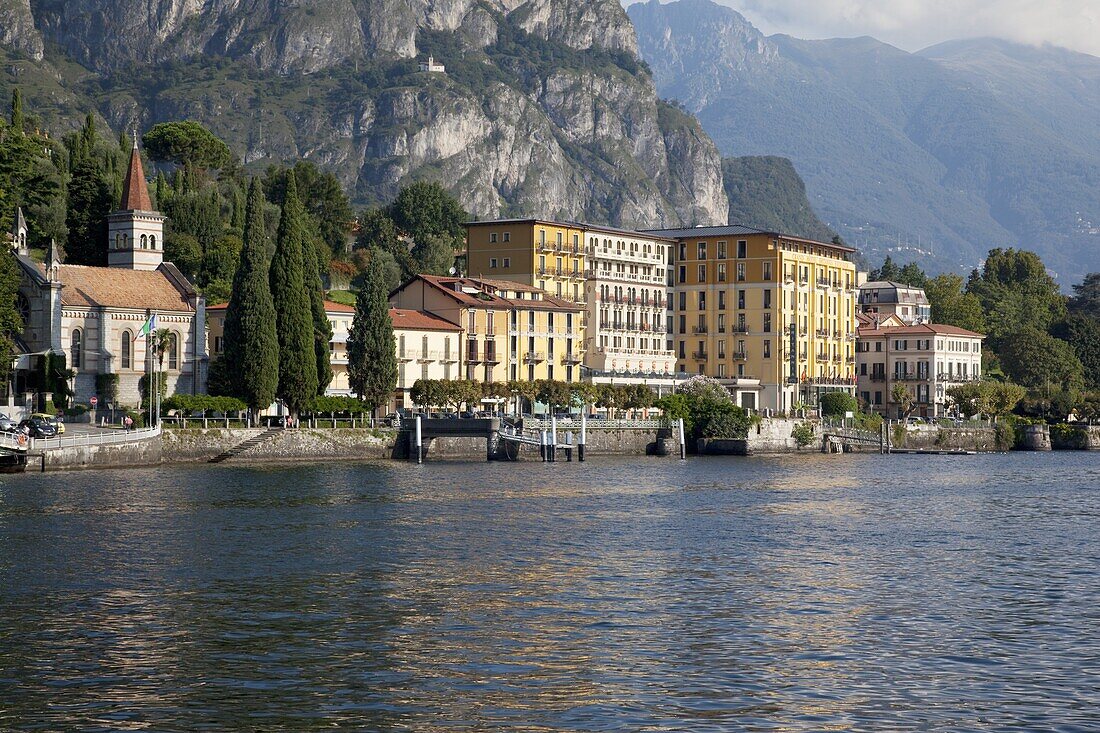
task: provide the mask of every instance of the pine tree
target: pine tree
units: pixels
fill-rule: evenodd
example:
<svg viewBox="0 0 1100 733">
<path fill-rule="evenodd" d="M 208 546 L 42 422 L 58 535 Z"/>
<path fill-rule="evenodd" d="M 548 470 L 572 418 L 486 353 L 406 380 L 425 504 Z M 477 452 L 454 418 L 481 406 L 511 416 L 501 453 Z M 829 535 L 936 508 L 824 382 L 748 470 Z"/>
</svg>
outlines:
<svg viewBox="0 0 1100 733">
<path fill-rule="evenodd" d="M 107 244 L 108 230 L 106 218 L 113 206 L 111 188 L 96 160 L 90 156 L 83 156 L 74 169 L 68 187 L 68 209 L 65 223 L 68 230 L 68 236 L 65 248 L 67 264 L 102 266 L 107 264 Z"/>
<path fill-rule="evenodd" d="M 13 89 L 11 101 L 11 119 L 10 117 L 11 127 L 18 133 L 25 133 L 25 120 L 23 110 L 23 103 L 20 89 L 17 87 Z"/>
<path fill-rule="evenodd" d="M 317 245 L 305 239 L 303 243 L 306 264 L 305 285 L 309 292 L 314 329 L 314 343 L 318 383 L 317 394 L 323 396 L 333 377 L 330 361 L 330 345 L 333 334 L 332 327 L 325 310 L 323 286 L 320 275 L 319 251 Z"/>
<path fill-rule="evenodd" d="M 398 373 L 394 331 L 389 312 L 388 294 L 384 280 L 385 275 L 380 262 L 373 257 L 366 270 L 363 285 L 356 298 L 356 309 L 347 345 L 349 382 L 351 389 L 374 410 L 387 404 L 397 385 Z"/>
<path fill-rule="evenodd" d="M 249 192 L 244 225 L 244 237 L 239 264 L 233 282 L 232 296 L 227 308 L 224 332 L 224 366 L 233 395 L 247 403 L 252 410 L 263 410 L 275 400 L 279 379 L 279 341 L 276 329 L 276 314 L 268 275 L 266 233 L 264 218 L 265 201 L 258 181 L 253 179 Z"/>
<path fill-rule="evenodd" d="M 294 417 L 316 396 L 318 383 L 314 342 L 314 331 L 311 300 L 305 286 L 305 273 L 303 251 L 302 211 L 297 196 L 293 175 L 288 175 L 286 194 L 277 236 L 276 247 L 270 270 L 270 286 L 274 303 L 279 344 L 279 374 L 277 394 L 285 403 Z"/>
</svg>

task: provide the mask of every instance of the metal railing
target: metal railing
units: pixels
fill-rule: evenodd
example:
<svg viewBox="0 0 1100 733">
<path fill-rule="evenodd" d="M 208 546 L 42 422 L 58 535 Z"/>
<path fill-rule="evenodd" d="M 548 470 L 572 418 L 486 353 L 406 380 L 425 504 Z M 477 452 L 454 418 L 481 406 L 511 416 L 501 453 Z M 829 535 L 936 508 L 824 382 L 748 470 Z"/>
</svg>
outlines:
<svg viewBox="0 0 1100 733">
<path fill-rule="evenodd" d="M 25 446 L 18 446 L 18 436 L 13 434 L 1 434 L 0 439 L 0 447 L 15 450 L 27 449 L 31 451 L 50 450 L 73 447 L 124 444 L 144 441 L 161 435 L 162 428 L 160 424 L 153 427 L 130 430 L 118 429 L 102 429 L 103 432 L 78 433 L 50 438 L 30 438 Z"/>
</svg>

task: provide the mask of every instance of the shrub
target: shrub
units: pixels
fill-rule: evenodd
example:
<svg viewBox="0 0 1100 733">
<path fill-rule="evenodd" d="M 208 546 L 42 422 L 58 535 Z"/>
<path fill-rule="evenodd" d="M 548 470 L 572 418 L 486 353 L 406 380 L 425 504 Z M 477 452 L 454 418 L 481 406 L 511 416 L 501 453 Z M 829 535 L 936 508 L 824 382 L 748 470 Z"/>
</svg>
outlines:
<svg viewBox="0 0 1100 733">
<path fill-rule="evenodd" d="M 792 435 L 799 448 L 803 448 L 813 443 L 815 436 L 815 432 L 813 424 L 808 422 L 803 422 L 793 428 Z"/>
<path fill-rule="evenodd" d="M 98 399 L 103 406 L 117 402 L 119 374 L 110 373 L 108 374 L 97 374 L 95 378 L 95 387 Z"/>
<path fill-rule="evenodd" d="M 907 429 L 905 425 L 901 423 L 893 425 L 892 434 L 892 441 L 891 445 L 897 447 L 904 447 L 907 440 Z"/>
<path fill-rule="evenodd" d="M 820 397 L 820 404 L 823 416 L 830 417 L 842 417 L 848 412 L 858 413 L 858 402 L 855 397 L 846 392 L 830 392 Z"/>
</svg>

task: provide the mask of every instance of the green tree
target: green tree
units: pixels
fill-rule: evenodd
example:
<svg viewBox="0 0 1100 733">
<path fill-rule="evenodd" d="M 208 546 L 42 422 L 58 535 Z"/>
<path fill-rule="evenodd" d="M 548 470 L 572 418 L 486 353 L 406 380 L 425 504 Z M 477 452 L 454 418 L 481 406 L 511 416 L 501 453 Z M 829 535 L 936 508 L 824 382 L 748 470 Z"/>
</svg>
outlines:
<svg viewBox="0 0 1100 733">
<path fill-rule="evenodd" d="M 942 274 L 928 281 L 925 288 L 931 308 L 931 318 L 933 323 L 951 325 L 978 333 L 985 333 L 985 318 L 981 302 L 975 294 L 965 291 L 963 277 L 953 274 Z"/>
<path fill-rule="evenodd" d="M 25 134 L 25 121 L 21 91 L 18 86 L 12 89 L 11 106 L 10 125 L 13 131 L 20 134 Z"/>
<path fill-rule="evenodd" d="M 278 231 L 275 252 L 271 265 L 269 279 L 276 317 L 275 321 L 279 343 L 279 374 L 277 394 L 286 404 L 295 419 L 317 394 L 318 377 L 314 344 L 314 328 L 310 295 L 306 288 L 303 234 L 300 218 L 301 214 L 292 173 L 288 178 L 287 189 Z"/>
<path fill-rule="evenodd" d="M 1007 336 L 1028 328 L 1046 331 L 1066 314 L 1066 300 L 1055 281 L 1047 272 L 1040 258 L 1033 252 L 1010 249 L 995 249 L 990 251 L 981 273 L 972 274 L 966 289 L 978 298 L 986 315 L 987 331 L 998 351 Z"/>
<path fill-rule="evenodd" d="M 233 396 L 240 397 L 254 412 L 268 407 L 275 400 L 279 379 L 279 340 L 276 328 L 277 319 L 267 265 L 267 235 L 264 219 L 264 198 L 259 182 L 253 178 L 249 191 L 244 219 L 244 241 L 240 251 L 238 267 L 234 276 L 232 293 L 226 312 L 224 335 L 225 350 L 221 359 Z"/>
<path fill-rule="evenodd" d="M 388 294 L 379 263 L 373 259 L 368 266 L 363 286 L 357 294 L 355 311 L 347 345 L 349 383 L 352 390 L 375 411 L 388 402 L 396 387 L 398 375 L 396 356 L 396 345 L 392 322 L 389 312 Z"/>
<path fill-rule="evenodd" d="M 902 416 L 907 419 L 916 407 L 916 401 L 908 386 L 901 384 L 895 384 L 891 391 L 890 402 L 898 406 Z"/>
<path fill-rule="evenodd" d="M 303 240 L 304 260 L 306 266 L 305 283 L 310 299 L 314 330 L 314 349 L 318 380 L 317 391 L 318 395 L 324 394 L 333 377 L 330 361 L 330 346 L 333 335 L 332 326 L 325 309 L 323 285 L 320 274 L 320 255 L 316 246 L 308 240 Z"/>
<path fill-rule="evenodd" d="M 14 357 L 14 335 L 22 333 L 24 325 L 19 311 L 16 306 L 17 294 L 21 279 L 21 270 L 11 249 L 7 247 L 0 247 L 0 363 L 11 365 Z M 6 386 L 10 377 L 10 371 L 5 369 L 0 372 L 0 383 Z"/>
<path fill-rule="evenodd" d="M 869 280 L 873 282 L 882 281 L 900 282 L 901 274 L 901 269 L 888 254 L 880 268 L 872 269 L 868 276 Z"/>
<path fill-rule="evenodd" d="M 1075 294 L 1069 301 L 1069 309 L 1074 313 L 1100 319 L 1100 273 L 1088 273 L 1081 283 L 1072 286 Z"/>
<path fill-rule="evenodd" d="M 858 412 L 858 402 L 855 397 L 846 392 L 829 392 L 822 396 L 819 402 L 823 415 L 827 417 L 844 417 L 847 412 Z"/>
<path fill-rule="evenodd" d="M 159 123 L 141 137 L 143 144 L 150 157 L 158 161 L 168 161 L 181 165 L 190 164 L 199 168 L 219 169 L 228 165 L 234 159 L 228 145 L 199 123 L 193 121 Z"/>
<path fill-rule="evenodd" d="M 1080 390 L 1084 385 L 1084 369 L 1071 345 L 1033 327 L 1027 327 L 1003 339 L 1000 353 L 1002 367 L 1007 375 L 1016 383 L 1032 390 L 1055 388 L 1070 391 Z"/>
<path fill-rule="evenodd" d="M 430 237 L 441 237 L 453 242 L 463 239 L 468 215 L 459 202 L 439 183 L 421 181 L 401 189 L 387 213 L 398 229 L 416 241 L 423 241 Z"/>
<path fill-rule="evenodd" d="M 112 191 L 99 162 L 91 157 L 85 157 L 77 163 L 68 186 L 68 212 L 66 218 L 68 237 L 65 248 L 67 264 L 102 266 L 107 264 L 107 242 L 108 236 L 107 217 L 113 208 Z"/>
<path fill-rule="evenodd" d="M 1084 367 L 1085 387 L 1091 390 L 1100 390 L 1100 319 L 1086 315 L 1081 312 L 1074 312 L 1052 329 L 1052 335 L 1069 344 Z"/>
<path fill-rule="evenodd" d="M 420 273 L 436 275 L 447 275 L 454 266 L 455 259 L 454 240 L 446 237 L 435 235 L 428 235 L 417 242 L 412 251 L 412 257 Z"/>
<path fill-rule="evenodd" d="M 203 253 L 202 246 L 196 238 L 189 234 L 172 232 L 170 229 L 165 235 L 164 246 L 164 254 L 167 261 L 171 262 L 190 280 L 198 282 L 203 264 Z"/>
</svg>

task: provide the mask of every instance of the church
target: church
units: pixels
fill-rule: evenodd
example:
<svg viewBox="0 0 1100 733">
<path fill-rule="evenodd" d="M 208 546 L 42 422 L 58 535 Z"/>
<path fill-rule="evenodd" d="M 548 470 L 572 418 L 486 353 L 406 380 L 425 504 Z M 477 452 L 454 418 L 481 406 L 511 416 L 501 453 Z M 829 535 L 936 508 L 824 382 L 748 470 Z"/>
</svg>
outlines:
<svg viewBox="0 0 1100 733">
<path fill-rule="evenodd" d="M 75 403 L 87 405 L 97 395 L 101 406 L 136 406 L 141 402 L 139 380 L 154 368 L 167 374 L 167 395 L 205 393 L 208 362 L 204 299 L 173 264 L 164 261 L 164 216 L 153 208 L 135 139 L 119 209 L 108 216 L 107 268 L 62 264 L 56 244 L 51 243 L 44 263 L 32 260 L 27 243 L 27 225 L 21 210 L 16 213 L 12 245 L 22 273 L 17 302 L 24 322 L 9 389 L 16 402 L 33 401 L 38 383 L 35 373 L 45 353 L 64 354 L 67 368 L 75 374 L 71 386 Z M 158 364 L 141 330 L 153 315 L 157 330 L 168 330 L 168 342 Z"/>
</svg>

